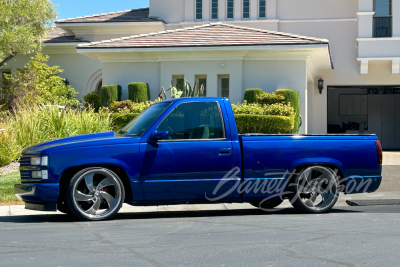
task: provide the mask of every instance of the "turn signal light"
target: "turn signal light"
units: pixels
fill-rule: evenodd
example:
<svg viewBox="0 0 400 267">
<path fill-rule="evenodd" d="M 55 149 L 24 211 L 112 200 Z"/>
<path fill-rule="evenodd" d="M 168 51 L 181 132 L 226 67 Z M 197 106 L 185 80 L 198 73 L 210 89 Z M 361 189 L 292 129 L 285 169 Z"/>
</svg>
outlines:
<svg viewBox="0 0 400 267">
<path fill-rule="evenodd" d="M 377 153 L 377 155 L 378 165 L 382 165 L 383 160 L 382 149 L 381 145 L 379 140 L 375 140 L 376 147 Z"/>
</svg>

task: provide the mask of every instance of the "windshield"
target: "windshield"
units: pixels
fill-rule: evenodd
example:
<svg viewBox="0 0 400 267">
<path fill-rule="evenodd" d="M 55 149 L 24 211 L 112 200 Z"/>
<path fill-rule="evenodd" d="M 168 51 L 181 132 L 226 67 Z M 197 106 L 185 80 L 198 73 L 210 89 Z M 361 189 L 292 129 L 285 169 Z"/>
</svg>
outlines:
<svg viewBox="0 0 400 267">
<path fill-rule="evenodd" d="M 161 103 L 158 103 L 151 106 L 145 110 L 118 132 L 118 134 L 133 136 L 141 136 L 148 128 L 161 114 L 171 103 L 169 102 L 165 102 Z"/>
</svg>

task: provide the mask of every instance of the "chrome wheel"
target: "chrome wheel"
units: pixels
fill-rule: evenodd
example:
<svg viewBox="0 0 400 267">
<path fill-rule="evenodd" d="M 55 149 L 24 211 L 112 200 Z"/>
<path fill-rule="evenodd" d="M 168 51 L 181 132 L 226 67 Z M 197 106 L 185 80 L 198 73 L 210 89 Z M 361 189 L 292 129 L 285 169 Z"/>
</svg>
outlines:
<svg viewBox="0 0 400 267">
<path fill-rule="evenodd" d="M 315 212 L 323 212 L 332 208 L 337 202 L 339 194 L 339 183 L 336 174 L 328 168 L 323 166 L 313 166 L 305 169 L 301 172 L 295 184 L 295 194 L 291 202 L 294 207 L 304 211 Z"/>
<path fill-rule="evenodd" d="M 101 168 L 90 168 L 92 169 L 87 169 L 77 174 L 71 181 L 72 184 L 70 193 L 73 206 L 79 217 L 92 220 L 103 220 L 116 214 L 122 205 L 124 194 L 122 183 L 116 174 L 107 169 Z"/>
</svg>

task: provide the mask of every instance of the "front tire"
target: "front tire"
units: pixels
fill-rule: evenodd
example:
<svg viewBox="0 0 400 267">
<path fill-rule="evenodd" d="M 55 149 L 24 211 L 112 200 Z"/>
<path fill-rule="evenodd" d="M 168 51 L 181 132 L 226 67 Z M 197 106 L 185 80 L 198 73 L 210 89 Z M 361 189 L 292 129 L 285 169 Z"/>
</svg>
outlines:
<svg viewBox="0 0 400 267">
<path fill-rule="evenodd" d="M 110 219 L 116 215 L 122 206 L 125 196 L 124 186 L 120 178 L 112 171 L 106 168 L 92 167 L 83 170 L 79 172 L 72 178 L 68 187 L 66 197 L 68 206 L 74 215 L 80 219 L 96 221 Z"/>
<path fill-rule="evenodd" d="M 290 201 L 293 207 L 298 210 L 305 213 L 320 213 L 330 211 L 336 203 L 339 197 L 340 186 L 338 176 L 330 168 L 323 166 L 317 165 L 315 166 L 310 166 L 304 169 L 296 176 L 294 178 L 293 182 L 289 185 L 290 191 L 292 193 Z"/>
</svg>

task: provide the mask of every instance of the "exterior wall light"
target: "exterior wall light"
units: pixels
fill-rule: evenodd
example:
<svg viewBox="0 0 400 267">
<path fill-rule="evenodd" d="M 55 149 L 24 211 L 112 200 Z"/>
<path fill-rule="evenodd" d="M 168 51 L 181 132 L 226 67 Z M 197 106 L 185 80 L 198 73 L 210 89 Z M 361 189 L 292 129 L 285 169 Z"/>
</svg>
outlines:
<svg viewBox="0 0 400 267">
<path fill-rule="evenodd" d="M 318 81 L 318 85 L 319 93 L 322 94 L 322 91 L 324 87 L 324 81 L 321 77 Z"/>
<path fill-rule="evenodd" d="M 64 81 L 64 82 L 66 86 L 69 86 L 70 83 L 69 82 L 66 78 Z"/>
</svg>

